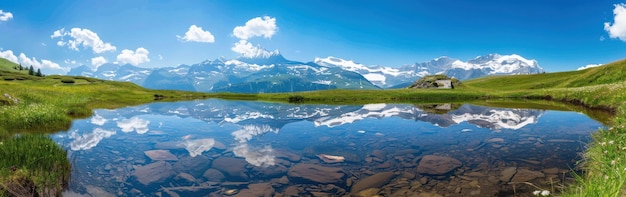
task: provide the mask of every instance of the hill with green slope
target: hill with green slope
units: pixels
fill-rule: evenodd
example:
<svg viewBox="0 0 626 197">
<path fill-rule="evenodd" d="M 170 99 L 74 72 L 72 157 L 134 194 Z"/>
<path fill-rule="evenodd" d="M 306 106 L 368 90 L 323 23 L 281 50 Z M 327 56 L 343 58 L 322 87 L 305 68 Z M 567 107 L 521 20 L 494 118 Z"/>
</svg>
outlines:
<svg viewBox="0 0 626 197">
<path fill-rule="evenodd" d="M 464 82 L 465 85 L 477 88 L 487 89 L 508 90 L 521 90 L 555 88 L 570 88 L 617 83 L 622 82 L 626 79 L 626 60 L 622 60 L 602 66 L 578 71 L 561 72 L 540 74 L 528 75 L 498 76 L 493 76 L 470 80 Z"/>
</svg>

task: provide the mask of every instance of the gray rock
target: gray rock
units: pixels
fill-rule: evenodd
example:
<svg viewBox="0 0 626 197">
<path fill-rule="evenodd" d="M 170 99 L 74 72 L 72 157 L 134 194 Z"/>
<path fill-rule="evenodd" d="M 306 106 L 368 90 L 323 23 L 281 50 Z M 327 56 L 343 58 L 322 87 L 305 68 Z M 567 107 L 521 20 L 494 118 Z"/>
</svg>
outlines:
<svg viewBox="0 0 626 197">
<path fill-rule="evenodd" d="M 275 178 L 280 177 L 286 174 L 288 170 L 285 166 L 279 165 L 275 165 L 271 166 L 265 167 L 256 166 L 251 169 L 251 174 L 252 172 L 253 176 L 259 177 L 263 177 L 265 179 Z"/>
<path fill-rule="evenodd" d="M 225 179 L 225 175 L 221 172 L 219 170 L 213 169 L 209 169 L 204 172 L 203 177 L 204 177 L 209 181 L 216 182 L 220 182 L 224 180 Z"/>
<path fill-rule="evenodd" d="M 288 174 L 290 180 L 300 180 L 311 181 L 319 183 L 340 183 L 344 182 L 344 177 L 345 175 L 342 168 L 325 167 L 320 165 L 310 164 L 298 164 L 293 166 L 289 169 Z"/>
<path fill-rule="evenodd" d="M 368 177 L 362 179 L 355 183 L 351 188 L 351 192 L 354 193 L 358 193 L 366 189 L 373 188 L 379 188 L 386 184 L 393 178 L 396 176 L 393 172 L 380 172 Z"/>
<path fill-rule="evenodd" d="M 135 170 L 132 174 L 136 177 L 139 182 L 145 185 L 148 185 L 152 183 L 157 182 L 163 181 L 169 178 L 174 175 L 174 173 L 171 165 L 164 161 L 157 161 L 159 162 L 152 163 L 144 166 L 138 167 Z"/>
<path fill-rule="evenodd" d="M 558 174 L 560 170 L 557 168 L 550 168 L 542 170 L 543 173 L 548 174 Z"/>
<path fill-rule="evenodd" d="M 457 168 L 463 164 L 459 161 L 451 157 L 431 155 L 427 155 L 422 158 L 417 168 L 417 172 L 422 174 L 435 175 L 444 175 Z"/>
<path fill-rule="evenodd" d="M 151 159 L 156 161 L 158 160 L 175 161 L 179 159 L 167 150 L 151 150 L 149 151 L 144 151 L 145 154 Z"/>
<path fill-rule="evenodd" d="M 513 176 L 517 173 L 517 167 L 509 167 L 507 168 L 506 168 L 501 172 L 500 181 L 505 182 L 509 182 Z"/>
<path fill-rule="evenodd" d="M 257 196 L 272 197 L 275 191 L 273 187 L 272 187 L 270 183 L 254 183 L 256 184 L 252 184 L 248 185 L 248 189 L 245 189 L 240 192 L 236 195 L 235 196 L 247 197 L 248 196 Z"/>
<path fill-rule="evenodd" d="M 282 158 L 292 162 L 297 162 L 301 160 L 301 157 L 298 155 L 293 153 L 286 150 L 276 150 L 275 153 L 277 158 Z"/>
<path fill-rule="evenodd" d="M 246 173 L 246 169 L 245 167 L 247 163 L 244 159 L 233 158 L 229 157 L 219 157 L 212 162 L 212 168 L 216 169 L 220 171 L 226 175 L 226 179 L 233 181 L 245 181 L 248 179 L 248 175 Z"/>
<path fill-rule="evenodd" d="M 534 171 L 526 169 L 519 169 L 512 179 L 510 180 L 513 182 L 525 182 L 533 180 L 537 178 L 545 177 L 546 176 L 542 173 L 538 171 Z"/>
<path fill-rule="evenodd" d="M 187 173 L 182 172 L 178 174 L 174 179 L 175 180 L 179 183 L 183 183 L 181 184 L 186 185 L 192 184 L 197 182 L 194 176 L 191 175 Z"/>
<path fill-rule="evenodd" d="M 366 189 L 357 193 L 355 196 L 362 197 L 367 197 L 378 196 L 379 191 L 380 193 L 380 188 L 368 188 L 370 189 Z"/>
<path fill-rule="evenodd" d="M 173 167 L 176 172 L 185 172 L 190 174 L 194 176 L 195 177 L 200 177 L 211 165 L 211 160 L 205 156 L 201 155 L 199 155 L 195 157 L 186 157 L 179 160 L 178 162 L 174 163 Z"/>
</svg>

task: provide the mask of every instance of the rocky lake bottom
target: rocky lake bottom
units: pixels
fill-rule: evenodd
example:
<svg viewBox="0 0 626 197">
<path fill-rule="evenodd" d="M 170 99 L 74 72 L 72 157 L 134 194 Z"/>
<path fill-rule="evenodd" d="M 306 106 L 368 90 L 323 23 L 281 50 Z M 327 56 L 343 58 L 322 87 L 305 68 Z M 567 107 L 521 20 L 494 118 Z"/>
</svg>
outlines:
<svg viewBox="0 0 626 197">
<path fill-rule="evenodd" d="M 493 108 L 470 105 L 449 106 L 439 105 L 440 110 L 433 112 L 430 107 L 396 104 L 382 104 L 355 106 L 296 105 L 206 100 L 192 102 L 162 103 L 112 110 L 98 110 L 92 118 L 75 121 L 70 130 L 51 135 L 57 142 L 68 149 L 73 166 L 70 190 L 65 192 L 66 196 L 360 196 L 533 196 L 535 190 L 545 190 L 558 193 L 565 185 L 573 181 L 571 170 L 575 170 L 590 133 L 600 128 L 601 124 L 579 113 L 541 110 Z"/>
</svg>

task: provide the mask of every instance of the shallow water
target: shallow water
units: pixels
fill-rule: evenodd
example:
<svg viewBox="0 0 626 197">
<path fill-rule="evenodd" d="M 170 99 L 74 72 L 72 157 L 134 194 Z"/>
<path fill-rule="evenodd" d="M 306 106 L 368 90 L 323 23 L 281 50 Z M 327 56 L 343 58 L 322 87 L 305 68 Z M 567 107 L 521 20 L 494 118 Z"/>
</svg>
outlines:
<svg viewBox="0 0 626 197">
<path fill-rule="evenodd" d="M 74 121 L 70 130 L 52 135 L 55 140 L 68 150 L 73 166 L 69 191 L 64 195 L 119 196 L 248 196 L 255 194 L 270 196 L 340 196 L 350 194 L 393 196 L 429 195 L 434 196 L 529 196 L 538 188 L 558 192 L 560 186 L 572 180 L 568 170 L 574 167 L 590 135 L 603 125 L 580 113 L 543 110 L 494 108 L 471 105 L 435 105 L 375 104 L 356 106 L 300 105 L 208 99 L 200 101 L 161 103 L 111 110 L 97 110 L 92 118 Z"/>
</svg>

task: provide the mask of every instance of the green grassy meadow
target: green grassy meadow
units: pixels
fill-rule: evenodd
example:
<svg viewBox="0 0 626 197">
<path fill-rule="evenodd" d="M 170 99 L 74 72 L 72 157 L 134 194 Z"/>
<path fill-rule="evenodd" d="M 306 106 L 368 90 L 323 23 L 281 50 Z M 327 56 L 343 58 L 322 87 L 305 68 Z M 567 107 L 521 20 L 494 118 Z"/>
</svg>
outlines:
<svg viewBox="0 0 626 197">
<path fill-rule="evenodd" d="M 0 154 L 29 154 L 35 153 L 15 153 L 19 145 L 13 142 L 40 144 L 48 143 L 49 138 L 29 138 L 13 137 L 17 134 L 44 134 L 69 128 L 72 119 L 90 117 L 94 108 L 116 108 L 147 103 L 209 98 L 219 98 L 243 100 L 260 100 L 274 102 L 285 102 L 337 104 L 396 103 L 472 103 L 491 106 L 514 107 L 521 102 L 542 108 L 551 109 L 581 111 L 593 118 L 609 125 L 609 129 L 599 131 L 593 134 L 594 141 L 589 144 L 582 165 L 585 173 L 578 176 L 578 184 L 573 185 L 564 191 L 552 191 L 567 196 L 621 196 L 626 194 L 623 190 L 626 180 L 626 60 L 618 61 L 604 66 L 577 71 L 528 75 L 502 76 L 494 76 L 466 81 L 452 89 L 404 89 L 382 90 L 333 90 L 291 93 L 261 94 L 213 94 L 172 91 L 148 90 L 132 83 L 107 81 L 83 77 L 53 76 L 38 77 L 27 75 L 28 71 L 17 71 L 13 68 L 17 65 L 0 58 L 0 143 L 11 144 L 13 149 L 0 146 Z M 0 167 L 15 166 L 17 170 L 4 172 L 0 170 L 0 176 L 13 178 L 0 178 L 0 188 L 5 188 L 15 180 L 25 179 L 44 188 L 49 188 L 46 183 L 35 181 L 42 176 L 37 170 L 40 166 L 31 166 L 19 163 L 18 159 L 0 163 Z M 63 150 L 51 149 L 56 152 L 54 157 L 45 159 L 51 163 L 62 163 L 68 160 L 56 159 L 66 157 Z M 607 113 L 599 113 L 588 108 L 601 109 Z M 56 180 L 63 183 L 62 178 L 47 178 L 46 180 Z M 155 95 L 163 95 L 162 100 L 155 100 Z M 59 175 L 45 175 L 50 177 Z"/>
</svg>

